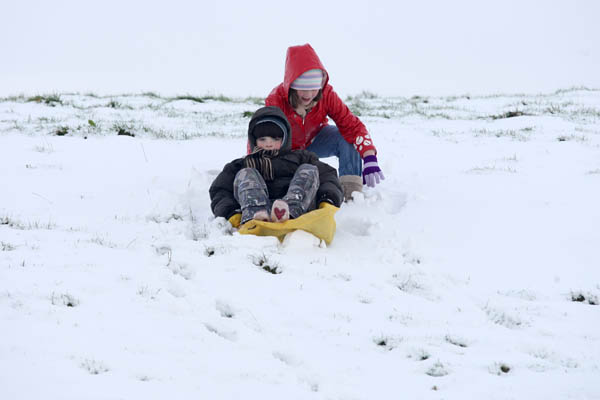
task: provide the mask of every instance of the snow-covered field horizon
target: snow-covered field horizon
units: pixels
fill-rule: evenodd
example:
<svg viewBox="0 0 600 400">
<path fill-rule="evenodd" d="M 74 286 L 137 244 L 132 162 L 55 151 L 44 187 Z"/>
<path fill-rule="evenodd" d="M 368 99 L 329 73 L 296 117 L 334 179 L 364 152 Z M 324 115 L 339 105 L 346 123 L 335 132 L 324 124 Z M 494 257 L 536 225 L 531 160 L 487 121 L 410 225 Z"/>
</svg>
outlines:
<svg viewBox="0 0 600 400">
<path fill-rule="evenodd" d="M 336 215 L 337 234 L 329 247 L 300 231 L 280 243 L 274 238 L 238 235 L 223 219 L 215 219 L 209 210 L 208 187 L 225 163 L 244 154 L 248 116 L 262 104 L 262 99 L 187 95 L 168 97 L 154 93 L 103 96 L 77 93 L 34 94 L 0 98 L 0 168 L 3 185 L 0 207 L 0 399 L 160 399 L 164 398 L 363 399 L 600 399 L 600 253 L 600 89 L 577 87 L 546 93 L 395 97 L 383 97 L 364 92 L 345 100 L 372 133 L 386 181 L 353 202 L 344 204 Z"/>
</svg>

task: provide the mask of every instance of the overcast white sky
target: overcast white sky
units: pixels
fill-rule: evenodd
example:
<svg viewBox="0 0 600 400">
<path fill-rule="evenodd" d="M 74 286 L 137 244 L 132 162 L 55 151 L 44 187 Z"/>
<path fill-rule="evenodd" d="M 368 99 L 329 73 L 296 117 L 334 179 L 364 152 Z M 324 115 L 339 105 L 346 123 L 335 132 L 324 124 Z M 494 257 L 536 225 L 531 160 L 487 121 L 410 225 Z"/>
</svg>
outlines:
<svg viewBox="0 0 600 400">
<path fill-rule="evenodd" d="M 0 19 L 0 95 L 77 91 L 104 94 L 150 91 L 166 94 L 223 94 L 233 96 L 264 96 L 282 80 L 286 48 L 291 45 L 311 43 L 329 71 L 334 89 L 344 96 L 366 90 L 382 95 L 444 94 L 548 91 L 580 84 L 600 89 L 600 2 L 595 0 L 494 0 L 354 1 L 301 1 L 295 10 L 291 3 L 283 1 L 145 1 L 106 0 L 93 2 L 62 0 L 20 0 L 3 3 Z"/>
</svg>

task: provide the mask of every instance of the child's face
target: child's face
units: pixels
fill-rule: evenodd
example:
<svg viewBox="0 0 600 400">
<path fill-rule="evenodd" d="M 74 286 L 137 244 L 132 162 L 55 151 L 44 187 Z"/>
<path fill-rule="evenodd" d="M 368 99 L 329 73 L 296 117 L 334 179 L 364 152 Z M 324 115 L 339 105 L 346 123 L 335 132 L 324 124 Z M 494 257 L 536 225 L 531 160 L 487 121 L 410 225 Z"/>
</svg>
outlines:
<svg viewBox="0 0 600 400">
<path fill-rule="evenodd" d="M 275 138 L 268 136 L 263 136 L 265 137 L 261 137 L 256 140 L 256 146 L 260 148 L 260 149 L 269 150 L 278 150 L 281 148 L 282 142 L 282 138 Z"/>
<path fill-rule="evenodd" d="M 317 90 L 297 90 L 298 97 L 301 105 L 304 106 L 308 106 L 318 94 L 319 93 L 319 89 L 315 89 Z"/>
</svg>

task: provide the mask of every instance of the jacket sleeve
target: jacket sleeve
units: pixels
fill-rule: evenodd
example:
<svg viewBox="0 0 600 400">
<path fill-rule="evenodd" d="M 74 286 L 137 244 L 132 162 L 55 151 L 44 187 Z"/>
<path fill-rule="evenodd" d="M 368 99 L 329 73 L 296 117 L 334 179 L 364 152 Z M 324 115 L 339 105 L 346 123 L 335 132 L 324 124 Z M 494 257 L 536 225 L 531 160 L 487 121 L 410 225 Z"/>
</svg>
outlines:
<svg viewBox="0 0 600 400">
<path fill-rule="evenodd" d="M 358 117 L 354 115 L 331 87 L 328 85 L 324 90 L 322 102 L 324 100 L 328 116 L 332 118 L 339 130 L 341 134 L 348 143 L 352 144 L 364 159 L 364 153 L 369 150 L 377 151 L 365 126 Z"/>
<path fill-rule="evenodd" d="M 316 196 L 317 207 L 320 202 L 327 202 L 339 208 L 343 199 L 343 194 L 341 185 L 338 177 L 337 170 L 331 166 L 319 160 L 315 154 L 311 152 L 305 151 L 306 157 L 307 158 L 304 162 L 317 166 L 319 173 L 319 187 Z"/>
<path fill-rule="evenodd" d="M 236 174 L 241 168 L 241 164 L 240 160 L 235 160 L 226 165 L 223 170 L 212 183 L 209 189 L 209 193 L 211 201 L 211 207 L 213 214 L 217 217 L 223 217 L 228 219 L 233 215 L 240 212 L 240 206 L 234 197 L 233 190 L 233 185 Z"/>
</svg>

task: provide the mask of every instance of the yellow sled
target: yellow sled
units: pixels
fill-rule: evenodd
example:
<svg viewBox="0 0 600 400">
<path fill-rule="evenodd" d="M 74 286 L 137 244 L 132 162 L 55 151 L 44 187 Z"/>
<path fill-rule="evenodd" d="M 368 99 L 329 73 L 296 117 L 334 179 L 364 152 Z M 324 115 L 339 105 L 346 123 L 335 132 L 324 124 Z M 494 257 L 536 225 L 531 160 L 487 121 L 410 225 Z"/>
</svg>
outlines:
<svg viewBox="0 0 600 400">
<path fill-rule="evenodd" d="M 251 220 L 240 226 L 241 214 L 234 215 L 229 220 L 233 227 L 239 228 L 238 231 L 241 234 L 251 234 L 259 236 L 275 236 L 282 242 L 286 234 L 296 230 L 303 230 L 323 240 L 328 244 L 330 244 L 335 234 L 336 226 L 334 214 L 340 209 L 326 202 L 320 204 L 318 209 L 314 210 L 303 215 L 298 218 L 289 220 L 282 223 L 277 223 Z"/>
</svg>

